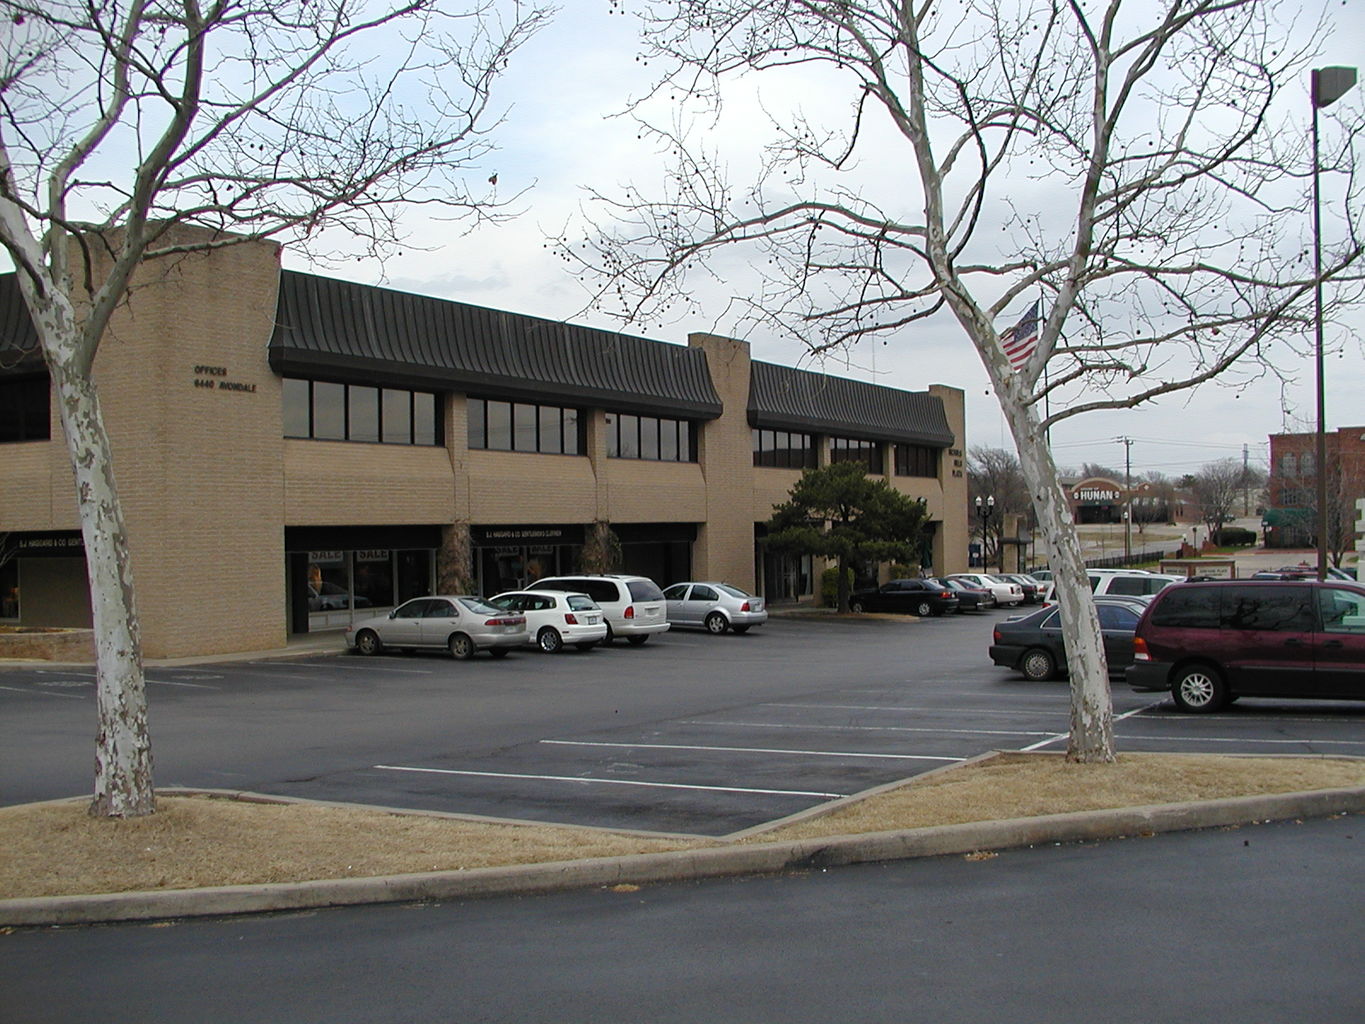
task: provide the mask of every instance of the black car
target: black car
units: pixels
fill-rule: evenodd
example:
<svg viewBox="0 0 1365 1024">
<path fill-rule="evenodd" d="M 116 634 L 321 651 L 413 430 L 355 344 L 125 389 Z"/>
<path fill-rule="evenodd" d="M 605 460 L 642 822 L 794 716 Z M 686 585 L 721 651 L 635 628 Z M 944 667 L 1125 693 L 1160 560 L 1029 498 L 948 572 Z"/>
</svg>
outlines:
<svg viewBox="0 0 1365 1024">
<path fill-rule="evenodd" d="M 1059 606 L 1046 606 L 1027 615 L 1002 621 L 995 626 L 989 653 L 994 664 L 1019 671 L 1028 679 L 1040 681 L 1056 678 L 1065 671 L 1066 659 Z M 1133 637 L 1146 602 L 1123 598 L 1096 597 L 1094 601 L 1099 618 L 1108 665 L 1111 670 L 1125 668 L 1133 663 Z"/>
<path fill-rule="evenodd" d="M 855 591 L 850 597 L 850 609 L 855 612 L 887 612 L 910 613 L 921 617 L 938 616 L 957 609 L 960 603 L 956 593 L 932 579 L 907 578 L 890 581 L 879 588 Z"/>
<path fill-rule="evenodd" d="M 974 586 L 961 580 L 938 578 L 932 578 L 932 582 L 940 584 L 946 589 L 953 591 L 959 602 L 958 612 L 973 611 L 982 611 L 996 606 L 996 600 L 993 592 L 985 588 Z"/>
</svg>

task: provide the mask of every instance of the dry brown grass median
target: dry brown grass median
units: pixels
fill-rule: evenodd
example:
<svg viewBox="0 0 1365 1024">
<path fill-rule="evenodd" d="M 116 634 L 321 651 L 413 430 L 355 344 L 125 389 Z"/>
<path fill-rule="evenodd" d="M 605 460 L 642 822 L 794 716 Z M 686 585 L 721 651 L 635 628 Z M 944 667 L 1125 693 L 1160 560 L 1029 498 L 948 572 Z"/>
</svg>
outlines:
<svg viewBox="0 0 1365 1024">
<path fill-rule="evenodd" d="M 717 842 L 551 826 L 510 824 L 307 804 L 272 804 L 218 798 L 162 796 L 157 815 L 127 822 L 88 818 L 83 801 L 0 808 L 0 897 L 67 895 L 386 875 L 644 853 L 711 845 Z M 1115 765 L 1068 766 L 1056 755 L 1008 755 L 942 772 L 821 815 L 752 837 L 751 841 L 781 840 L 1124 806 L 1365 785 L 1365 761 L 1348 759 L 1223 757 L 1203 755 L 1123 755 Z"/>
</svg>

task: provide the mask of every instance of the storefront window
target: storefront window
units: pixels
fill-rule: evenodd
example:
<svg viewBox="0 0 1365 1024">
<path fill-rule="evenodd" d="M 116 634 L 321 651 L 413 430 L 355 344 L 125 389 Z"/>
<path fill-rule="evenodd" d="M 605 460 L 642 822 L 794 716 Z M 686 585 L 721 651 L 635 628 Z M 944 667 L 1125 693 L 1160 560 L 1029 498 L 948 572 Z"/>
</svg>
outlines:
<svg viewBox="0 0 1365 1024">
<path fill-rule="evenodd" d="M 18 565 L 17 560 L 13 560 L 0 566 L 0 620 L 18 620 L 20 616 Z"/>
</svg>

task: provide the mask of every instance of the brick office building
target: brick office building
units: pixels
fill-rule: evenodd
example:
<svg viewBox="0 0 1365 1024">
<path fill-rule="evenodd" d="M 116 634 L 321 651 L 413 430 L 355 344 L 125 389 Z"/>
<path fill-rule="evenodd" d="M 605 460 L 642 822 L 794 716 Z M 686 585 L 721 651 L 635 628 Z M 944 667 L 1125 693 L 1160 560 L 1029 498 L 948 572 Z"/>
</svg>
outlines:
<svg viewBox="0 0 1365 1024">
<path fill-rule="evenodd" d="M 276 245 L 246 243 L 141 269 L 131 301 L 115 315 L 95 365 L 127 520 L 146 653 L 158 657 L 276 648 L 289 633 L 331 628 L 437 588 L 445 567 L 465 564 L 484 595 L 545 575 L 577 569 L 589 533 L 607 524 L 620 542 L 624 568 L 658 579 L 722 578 L 780 600 L 810 597 L 820 565 L 766 553 L 760 527 L 806 467 L 849 458 L 927 503 L 931 523 L 923 560 L 942 573 L 967 567 L 964 395 L 947 385 L 908 392 L 751 360 L 747 343 L 695 334 L 683 346 L 282 270 Z M 0 276 L 0 545 L 0 620 L 32 625 L 88 625 L 89 612 L 72 478 L 45 371 L 13 275 Z"/>
<path fill-rule="evenodd" d="M 1262 528 L 1267 546 L 1285 548 L 1309 547 L 1315 544 L 1318 477 L 1316 433 L 1270 434 L 1270 470 Z M 1365 497 L 1365 426 L 1351 426 L 1325 435 L 1327 462 L 1328 523 L 1329 547 L 1356 548 L 1362 527 L 1357 518 L 1360 513 L 1358 502 Z"/>
</svg>

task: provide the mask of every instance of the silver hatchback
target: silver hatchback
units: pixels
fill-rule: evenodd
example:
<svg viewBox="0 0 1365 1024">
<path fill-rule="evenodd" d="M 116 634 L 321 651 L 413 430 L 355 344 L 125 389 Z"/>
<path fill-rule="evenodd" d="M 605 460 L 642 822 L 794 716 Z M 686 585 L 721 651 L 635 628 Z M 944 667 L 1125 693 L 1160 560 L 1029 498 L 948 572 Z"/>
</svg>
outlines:
<svg viewBox="0 0 1365 1024">
<path fill-rule="evenodd" d="M 744 590 L 722 582 L 704 581 L 690 581 L 672 585 L 665 589 L 668 619 L 672 624 L 703 627 L 713 634 L 720 635 L 729 630 L 741 635 L 752 627 L 764 624 L 769 619 L 764 598 L 749 594 Z"/>
</svg>

